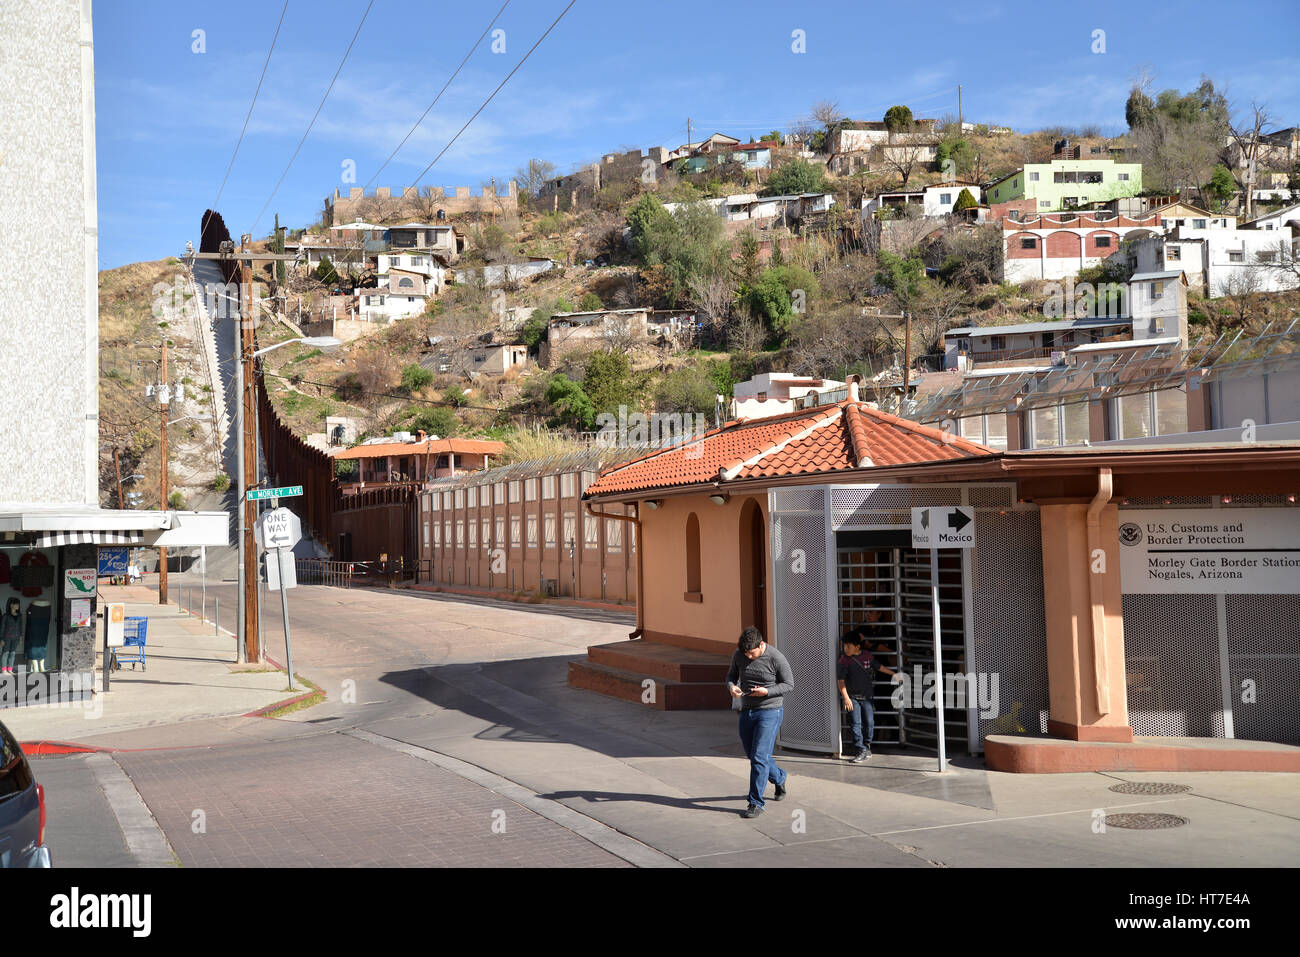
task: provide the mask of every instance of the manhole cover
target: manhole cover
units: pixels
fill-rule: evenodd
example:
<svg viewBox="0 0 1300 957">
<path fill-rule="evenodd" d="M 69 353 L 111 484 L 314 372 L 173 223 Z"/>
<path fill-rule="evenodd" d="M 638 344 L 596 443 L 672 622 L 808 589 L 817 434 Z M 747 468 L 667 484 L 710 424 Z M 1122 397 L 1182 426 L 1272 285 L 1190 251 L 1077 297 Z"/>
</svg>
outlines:
<svg viewBox="0 0 1300 957">
<path fill-rule="evenodd" d="M 1163 829 L 1183 826 L 1188 823 L 1187 819 L 1175 815 L 1155 813 L 1120 814 L 1106 815 L 1104 823 L 1108 826 L 1131 829 Z"/>
<path fill-rule="evenodd" d="M 1142 795 L 1166 795 L 1183 793 L 1192 790 L 1190 785 L 1177 784 L 1161 782 L 1125 782 L 1111 786 L 1108 790 L 1119 793 Z"/>
</svg>

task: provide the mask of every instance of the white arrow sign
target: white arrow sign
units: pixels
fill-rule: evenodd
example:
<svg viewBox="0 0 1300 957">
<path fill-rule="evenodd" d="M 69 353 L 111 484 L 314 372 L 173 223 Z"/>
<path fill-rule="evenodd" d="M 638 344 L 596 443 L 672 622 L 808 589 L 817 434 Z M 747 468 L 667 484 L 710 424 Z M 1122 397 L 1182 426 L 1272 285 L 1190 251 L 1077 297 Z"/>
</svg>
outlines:
<svg viewBox="0 0 1300 957">
<path fill-rule="evenodd" d="M 266 513 L 259 519 L 255 527 L 256 540 L 264 549 L 292 548 L 300 541 L 302 536 L 300 519 L 287 508 L 277 508 Z"/>
</svg>

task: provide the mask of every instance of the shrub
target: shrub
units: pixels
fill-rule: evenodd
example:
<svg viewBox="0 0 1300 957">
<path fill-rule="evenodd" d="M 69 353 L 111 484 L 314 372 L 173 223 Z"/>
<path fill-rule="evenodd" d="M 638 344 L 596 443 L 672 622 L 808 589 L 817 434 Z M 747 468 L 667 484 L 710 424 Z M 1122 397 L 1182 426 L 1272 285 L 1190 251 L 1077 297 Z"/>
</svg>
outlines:
<svg viewBox="0 0 1300 957">
<path fill-rule="evenodd" d="M 589 291 L 582 298 L 579 305 L 579 310 L 588 312 L 600 310 L 604 308 L 604 304 L 600 297 L 595 292 Z"/>
<path fill-rule="evenodd" d="M 226 492 L 230 487 L 231 484 L 229 476 L 224 473 L 218 473 L 214 478 L 211 484 L 212 490 L 222 493 Z"/>
<path fill-rule="evenodd" d="M 182 492 L 178 490 L 172 492 L 168 498 L 168 505 L 173 509 L 182 509 L 185 505 L 185 498 Z"/>
<path fill-rule="evenodd" d="M 413 363 L 404 367 L 401 374 L 401 383 L 404 389 L 409 392 L 416 392 L 428 386 L 433 382 L 434 374 L 418 364 Z"/>
<path fill-rule="evenodd" d="M 421 430 L 429 434 L 445 438 L 455 435 L 459 428 L 459 421 L 454 411 L 444 407 L 436 407 L 420 410 L 410 422 L 409 428 L 414 431 Z"/>
</svg>

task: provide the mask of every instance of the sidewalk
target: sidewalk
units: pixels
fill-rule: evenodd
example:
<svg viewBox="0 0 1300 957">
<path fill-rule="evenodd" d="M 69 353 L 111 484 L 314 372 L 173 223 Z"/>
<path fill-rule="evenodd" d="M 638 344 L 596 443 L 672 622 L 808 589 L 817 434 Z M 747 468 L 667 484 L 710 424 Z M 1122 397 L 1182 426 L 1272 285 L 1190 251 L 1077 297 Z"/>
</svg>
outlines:
<svg viewBox="0 0 1300 957">
<path fill-rule="evenodd" d="M 40 741 L 79 743 L 93 746 L 96 738 L 116 732 L 208 718 L 241 715 L 302 694 L 288 691 L 284 673 L 236 663 L 235 637 L 223 628 L 217 634 L 212 622 L 181 612 L 175 603 L 159 606 L 156 592 L 141 586 L 100 586 L 100 602 L 125 601 L 127 615 L 149 618 L 144 667 L 125 664 L 110 675 L 110 691 L 103 693 L 102 645 L 97 649 L 94 694 L 89 702 L 52 706 L 30 706 L 8 709 L 0 713 L 5 724 L 23 745 Z"/>
</svg>

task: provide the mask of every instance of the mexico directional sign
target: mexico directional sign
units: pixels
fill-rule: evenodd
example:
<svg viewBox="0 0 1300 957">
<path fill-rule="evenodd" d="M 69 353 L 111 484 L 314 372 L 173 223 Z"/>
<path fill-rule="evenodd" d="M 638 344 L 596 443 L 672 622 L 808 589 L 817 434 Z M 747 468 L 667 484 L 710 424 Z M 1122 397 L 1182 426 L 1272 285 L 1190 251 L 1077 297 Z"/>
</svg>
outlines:
<svg viewBox="0 0 1300 957">
<path fill-rule="evenodd" d="M 253 501 L 300 496 L 304 493 L 302 485 L 266 489 L 248 489 L 247 494 L 247 501 Z"/>
<path fill-rule="evenodd" d="M 962 506 L 941 506 L 943 507 L 912 508 L 912 543 L 914 548 L 972 548 L 974 544 L 974 508 Z"/>
</svg>

